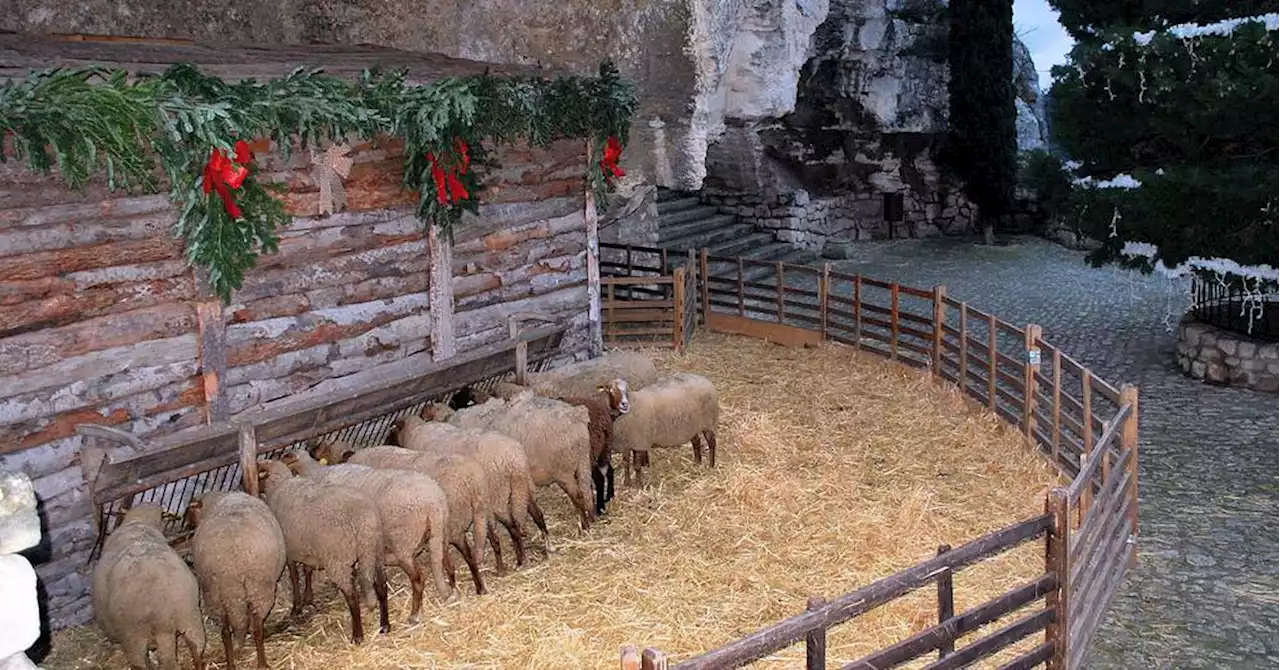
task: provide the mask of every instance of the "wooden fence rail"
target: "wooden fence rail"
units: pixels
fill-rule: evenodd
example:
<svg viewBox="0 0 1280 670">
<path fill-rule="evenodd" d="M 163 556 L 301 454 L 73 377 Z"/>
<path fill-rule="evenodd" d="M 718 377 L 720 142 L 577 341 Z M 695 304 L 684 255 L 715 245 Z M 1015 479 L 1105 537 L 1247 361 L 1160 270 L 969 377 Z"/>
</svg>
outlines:
<svg viewBox="0 0 1280 670">
<path fill-rule="evenodd" d="M 682 670 L 738 667 L 802 641 L 806 646 L 806 668 L 826 668 L 826 630 L 924 585 L 934 583 L 939 591 L 939 624 L 842 667 L 864 669 L 893 667 L 936 651 L 940 657 L 927 668 L 957 668 L 1000 652 L 1015 642 L 1043 633 L 1045 641 L 1004 664 L 1003 668 L 1081 668 L 1086 649 L 1126 571 L 1135 562 L 1138 527 L 1138 390 L 1134 385 L 1114 386 L 1044 339 L 1039 324 L 1014 325 L 948 295 L 945 285 L 924 289 L 821 268 L 712 256 L 704 249 L 683 264 L 697 275 L 684 293 L 701 309 L 700 323 L 712 330 L 753 336 L 784 344 L 840 343 L 921 369 L 956 388 L 1019 430 L 1071 483 L 1054 489 L 1046 499 L 1046 513 L 951 550 L 941 549 L 938 556 L 834 600 L 809 599 L 805 612 L 729 644 L 672 666 Z M 1037 537 L 1045 538 L 1045 570 L 1041 576 L 956 616 L 950 594 L 955 574 L 975 552 L 990 556 Z M 668 668 L 668 656 L 660 650 L 629 647 L 623 653 L 623 668 Z M 1019 618 L 957 649 L 962 637 L 1017 614 Z M 655 248 L 631 247 L 631 253 L 657 254 Z M 1040 599 L 1042 606 L 1021 612 Z"/>
</svg>

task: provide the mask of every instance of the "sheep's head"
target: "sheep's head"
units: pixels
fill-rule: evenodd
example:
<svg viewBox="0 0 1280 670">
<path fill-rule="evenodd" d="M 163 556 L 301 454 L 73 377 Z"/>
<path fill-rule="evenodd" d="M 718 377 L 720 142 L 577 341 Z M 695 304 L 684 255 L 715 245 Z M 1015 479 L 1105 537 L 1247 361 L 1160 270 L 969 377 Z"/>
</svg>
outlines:
<svg viewBox="0 0 1280 670">
<path fill-rule="evenodd" d="M 405 436 L 413 427 L 425 424 L 426 420 L 420 415 L 409 414 L 396 421 L 393 429 L 389 437 L 390 443 L 400 446 L 404 446 L 405 442 Z"/>
<path fill-rule="evenodd" d="M 279 482 L 282 482 L 292 477 L 293 473 L 287 465 L 277 460 L 262 460 L 258 462 L 258 476 L 260 487 L 263 491 Z"/>
<path fill-rule="evenodd" d="M 122 520 L 121 525 L 132 522 L 140 523 L 140 524 L 158 529 L 162 529 L 164 524 L 164 511 L 162 507 L 151 504 L 138 504 L 129 509 Z"/>
<path fill-rule="evenodd" d="M 202 516 L 204 512 L 204 503 L 202 499 L 197 498 L 190 502 L 184 515 L 184 519 L 187 526 L 193 529 L 198 528 Z"/>
<path fill-rule="evenodd" d="M 328 440 L 314 444 L 309 450 L 310 456 L 320 465 L 343 463 L 355 453 L 348 444 L 340 440 Z"/>
<path fill-rule="evenodd" d="M 611 412 L 614 418 L 629 413 L 630 407 L 628 389 L 628 384 L 625 379 L 617 378 L 606 384 L 598 387 L 598 391 L 606 395 Z"/>
<path fill-rule="evenodd" d="M 441 422 L 446 421 L 455 411 L 448 403 L 427 403 L 419 414 L 420 418 L 427 422 Z"/>
</svg>

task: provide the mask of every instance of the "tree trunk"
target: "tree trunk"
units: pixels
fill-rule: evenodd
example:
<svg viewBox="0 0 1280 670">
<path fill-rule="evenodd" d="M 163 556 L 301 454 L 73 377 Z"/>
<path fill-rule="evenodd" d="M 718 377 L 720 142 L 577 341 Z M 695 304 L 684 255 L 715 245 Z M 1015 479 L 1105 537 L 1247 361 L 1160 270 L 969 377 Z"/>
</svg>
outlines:
<svg viewBox="0 0 1280 670">
<path fill-rule="evenodd" d="M 983 221 L 983 243 L 990 246 L 995 246 L 995 236 L 993 223 L 989 218 Z"/>
</svg>

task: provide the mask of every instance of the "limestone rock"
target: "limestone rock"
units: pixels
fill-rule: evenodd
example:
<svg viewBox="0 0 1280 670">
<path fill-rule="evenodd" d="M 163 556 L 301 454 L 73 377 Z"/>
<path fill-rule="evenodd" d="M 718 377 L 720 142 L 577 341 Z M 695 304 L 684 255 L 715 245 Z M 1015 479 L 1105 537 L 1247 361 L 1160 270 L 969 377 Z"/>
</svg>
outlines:
<svg viewBox="0 0 1280 670">
<path fill-rule="evenodd" d="M 18 555 L 0 556 L 0 602 L 6 603 L 0 610 L 0 658 L 5 658 L 23 652 L 34 644 L 40 635 L 40 614 L 36 588 L 36 573 L 26 558 Z"/>
<path fill-rule="evenodd" d="M 41 537 L 40 522 L 37 512 L 37 502 L 33 484 L 27 475 L 18 473 L 0 472 L 0 555 L 15 553 L 39 544 Z"/>
<path fill-rule="evenodd" d="M 1016 99 L 1015 103 L 1017 115 L 1016 119 L 1017 147 L 1020 152 L 1044 147 L 1044 133 L 1042 127 L 1042 119 L 1037 116 L 1034 109 L 1027 103 L 1021 99 Z"/>
<path fill-rule="evenodd" d="M 7 658 L 0 658 L 0 670 L 41 670 L 23 653 L 19 653 Z"/>
</svg>

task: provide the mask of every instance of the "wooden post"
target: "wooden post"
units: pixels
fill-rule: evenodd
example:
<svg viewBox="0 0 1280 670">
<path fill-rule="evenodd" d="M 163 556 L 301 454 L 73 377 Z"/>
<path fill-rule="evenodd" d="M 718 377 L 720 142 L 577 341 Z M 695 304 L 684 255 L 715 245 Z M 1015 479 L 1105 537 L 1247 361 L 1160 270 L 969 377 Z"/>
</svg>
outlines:
<svg viewBox="0 0 1280 670">
<path fill-rule="evenodd" d="M 214 299 L 197 303 L 196 308 L 197 319 L 198 357 L 199 370 L 201 375 L 205 401 L 204 416 L 206 424 L 227 420 L 230 416 L 230 406 L 224 385 L 228 364 L 228 351 L 226 341 L 226 324 L 222 300 Z"/>
<path fill-rule="evenodd" d="M 1094 440 L 1092 406 L 1092 372 L 1086 367 L 1081 373 L 1082 381 L 1082 402 L 1083 450 L 1079 461 L 1082 468 L 1091 456 Z M 1081 519 L 1092 506 L 1093 494 L 1092 482 L 1086 482 L 1081 497 Z"/>
<path fill-rule="evenodd" d="M 826 653 L 827 643 L 826 628 L 811 631 L 805 638 L 806 650 L 806 670 L 826 670 Z M 827 603 L 821 596 L 813 596 L 808 599 L 806 610 L 811 611 L 819 609 Z"/>
<path fill-rule="evenodd" d="M 685 303 L 687 299 L 685 287 L 686 268 L 680 267 L 675 269 L 673 276 L 673 303 L 674 307 L 673 320 L 673 347 L 677 352 L 683 349 L 683 343 L 684 311 L 686 307 Z"/>
<path fill-rule="evenodd" d="M 1121 403 L 1131 405 L 1132 409 L 1121 430 L 1122 447 L 1131 453 L 1128 463 L 1130 477 L 1129 494 L 1131 503 L 1129 515 L 1132 526 L 1132 536 L 1135 542 L 1138 536 L 1139 522 L 1138 502 L 1139 458 L 1139 388 L 1135 385 L 1127 384 L 1121 388 Z M 1136 567 L 1138 555 L 1136 551 L 1131 556 L 1130 567 Z"/>
<path fill-rule="evenodd" d="M 1070 581 L 1070 530 L 1071 526 L 1067 491 L 1060 486 L 1052 490 L 1046 498 L 1046 512 L 1053 516 L 1053 524 L 1046 539 L 1046 572 L 1057 575 L 1057 587 L 1046 596 L 1046 606 L 1055 610 L 1055 619 L 1046 627 L 1045 642 L 1053 646 L 1053 651 L 1047 663 L 1047 670 L 1066 670 L 1070 625 L 1069 617 Z"/>
<path fill-rule="evenodd" d="M 589 184 L 584 191 L 585 198 L 584 216 L 586 224 L 587 248 L 587 281 L 589 308 L 589 350 L 592 357 L 598 357 L 603 352 L 603 343 L 600 306 L 599 225 L 595 194 Z M 586 142 L 588 164 L 592 163 L 592 139 Z"/>
<path fill-rule="evenodd" d="M 890 313 L 891 337 L 890 348 L 891 360 L 897 360 L 898 356 L 898 346 L 900 326 L 899 325 L 899 284 L 893 283 L 890 287 L 891 306 Z"/>
<path fill-rule="evenodd" d="M 1024 433 L 1027 438 L 1034 440 L 1037 421 L 1036 409 L 1038 402 L 1038 376 L 1041 365 L 1041 352 L 1039 346 L 1042 334 L 1042 328 L 1036 324 L 1028 324 L 1024 330 L 1025 359 L 1023 364 L 1024 368 L 1024 390 L 1023 415 Z"/>
<path fill-rule="evenodd" d="M 959 365 L 959 384 L 962 391 L 967 391 L 968 387 L 967 370 L 967 349 L 968 337 L 967 324 L 968 316 L 967 304 L 962 302 L 960 306 L 960 322 L 959 326 L 960 334 L 959 338 L 960 342 Z"/>
<path fill-rule="evenodd" d="M 621 658 L 620 660 L 621 670 L 641 670 L 641 661 L 639 649 L 634 645 L 627 645 L 621 648 Z"/>
<path fill-rule="evenodd" d="M 831 262 L 825 262 L 823 266 L 819 282 L 819 297 L 820 329 L 824 342 L 827 338 L 830 283 Z"/>
<path fill-rule="evenodd" d="M 740 317 L 745 317 L 744 270 L 744 264 L 743 259 L 740 255 L 737 260 L 737 287 L 738 309 Z"/>
<path fill-rule="evenodd" d="M 784 323 L 785 317 L 784 296 L 785 298 L 785 284 L 784 265 L 782 261 L 776 262 L 777 274 L 777 322 L 780 324 Z"/>
<path fill-rule="evenodd" d="M 438 225 L 432 224 L 428 226 L 428 243 L 430 266 L 428 295 L 431 320 L 430 332 L 432 359 L 436 361 L 452 358 L 456 353 L 453 326 L 454 306 L 452 284 L 452 246 Z"/>
<path fill-rule="evenodd" d="M 1062 368 L 1062 360 L 1061 351 L 1055 347 L 1053 355 L 1053 373 L 1054 377 L 1053 398 L 1053 424 L 1052 457 L 1055 464 L 1060 463 L 1061 421 Z"/>
<path fill-rule="evenodd" d="M 701 286 L 701 322 L 705 327 L 711 309 L 709 289 L 709 271 L 708 248 L 702 247 L 700 254 L 699 274 L 698 278 Z"/>
<path fill-rule="evenodd" d="M 944 568 L 937 577 L 938 614 L 938 623 L 942 624 L 955 616 L 954 602 L 953 574 L 951 568 Z M 954 639 L 943 642 L 939 647 L 938 652 L 939 659 L 942 659 L 954 652 Z M 936 555 L 940 556 L 952 550 L 949 544 L 942 544 L 938 548 Z"/>
<path fill-rule="evenodd" d="M 248 422 L 243 422 L 238 425 L 239 433 L 239 453 L 243 476 L 244 491 L 255 498 L 259 495 L 259 484 L 257 462 L 257 448 L 256 431 L 254 425 Z"/>
<path fill-rule="evenodd" d="M 945 330 L 946 308 L 945 298 L 946 294 L 946 285 L 938 285 L 934 287 L 933 302 L 934 300 L 933 319 L 934 323 L 932 361 L 933 374 L 935 378 L 940 377 L 943 346 Z"/>
<path fill-rule="evenodd" d="M 668 670 L 668 661 L 666 656 L 662 651 L 651 647 L 644 649 L 641 660 L 641 670 Z"/>
<path fill-rule="evenodd" d="M 860 349 L 861 334 L 862 326 L 861 301 L 861 296 L 862 282 L 860 272 L 854 276 L 853 299 L 854 333 L 854 340 L 855 350 Z"/>
<path fill-rule="evenodd" d="M 509 335 L 511 339 L 516 340 L 516 358 L 515 383 L 519 385 L 525 385 L 527 380 L 528 358 L 528 343 L 520 338 L 519 321 L 519 317 L 513 314 L 508 316 L 508 323 Z"/>
<path fill-rule="evenodd" d="M 998 341 L 997 320 L 994 315 L 989 315 L 988 325 L 989 329 L 988 342 L 989 365 L 988 374 L 988 398 L 990 408 L 993 412 L 997 410 L 997 394 L 998 360 Z"/>
</svg>

